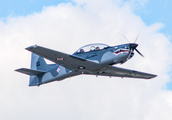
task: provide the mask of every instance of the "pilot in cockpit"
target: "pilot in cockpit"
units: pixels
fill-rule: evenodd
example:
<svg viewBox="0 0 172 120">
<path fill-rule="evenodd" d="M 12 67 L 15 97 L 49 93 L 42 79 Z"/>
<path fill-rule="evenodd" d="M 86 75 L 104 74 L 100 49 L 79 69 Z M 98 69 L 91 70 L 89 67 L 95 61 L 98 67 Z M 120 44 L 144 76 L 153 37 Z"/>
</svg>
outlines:
<svg viewBox="0 0 172 120">
<path fill-rule="evenodd" d="M 97 46 L 95 50 L 100 50 L 99 46 L 98 48 Z"/>
<path fill-rule="evenodd" d="M 84 53 L 84 50 L 82 49 L 80 49 L 80 53 Z"/>
</svg>

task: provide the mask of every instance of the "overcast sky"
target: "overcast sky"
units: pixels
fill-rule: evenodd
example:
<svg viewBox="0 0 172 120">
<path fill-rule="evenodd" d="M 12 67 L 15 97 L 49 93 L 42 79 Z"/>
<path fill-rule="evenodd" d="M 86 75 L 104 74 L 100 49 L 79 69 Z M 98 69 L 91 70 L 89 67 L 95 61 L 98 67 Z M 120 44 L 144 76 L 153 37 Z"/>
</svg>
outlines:
<svg viewBox="0 0 172 120">
<path fill-rule="evenodd" d="M 0 1 L 0 63 L 1 67 L 0 86 L 0 120 L 9 120 L 13 119 L 20 120 L 39 120 L 37 119 L 45 120 L 50 119 L 55 120 L 59 119 L 64 120 L 74 119 L 79 120 L 94 120 L 98 119 L 103 120 L 112 120 L 116 119 L 121 120 L 172 120 L 172 88 L 171 81 L 172 49 L 171 37 L 172 33 L 171 28 L 171 9 L 172 2 L 168 0 L 115 0 L 83 0 L 61 1 L 55 2 L 51 0 L 47 2 L 43 0 L 29 0 L 24 2 L 19 0 L 14 1 L 8 0 L 6 1 Z M 146 57 L 143 58 L 137 54 L 130 60 L 126 63 L 118 66 L 130 69 L 156 74 L 159 76 L 151 80 L 146 80 L 123 78 L 116 78 L 89 76 L 83 75 L 64 80 L 60 82 L 55 82 L 37 87 L 28 87 L 29 77 L 14 71 L 15 69 L 23 67 L 30 68 L 31 53 L 25 50 L 26 47 L 36 44 L 60 51 L 71 54 L 84 45 L 92 43 L 104 43 L 112 46 L 119 44 L 128 43 L 121 35 L 124 34 L 130 42 L 133 42 L 139 33 L 140 36 L 137 42 L 139 44 L 138 49 Z"/>
</svg>

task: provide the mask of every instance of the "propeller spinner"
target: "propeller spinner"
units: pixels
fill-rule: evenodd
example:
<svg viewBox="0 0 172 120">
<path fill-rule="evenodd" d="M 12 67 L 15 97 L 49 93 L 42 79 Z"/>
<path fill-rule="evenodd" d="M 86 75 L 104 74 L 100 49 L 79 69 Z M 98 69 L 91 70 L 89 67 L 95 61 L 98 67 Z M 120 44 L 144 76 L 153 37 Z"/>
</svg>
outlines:
<svg viewBox="0 0 172 120">
<path fill-rule="evenodd" d="M 144 57 L 143 54 L 140 53 L 138 49 L 136 49 L 138 45 L 139 44 L 134 43 L 130 43 L 129 46 L 132 51 L 135 50 L 136 50 L 137 53 L 143 57 Z"/>
</svg>

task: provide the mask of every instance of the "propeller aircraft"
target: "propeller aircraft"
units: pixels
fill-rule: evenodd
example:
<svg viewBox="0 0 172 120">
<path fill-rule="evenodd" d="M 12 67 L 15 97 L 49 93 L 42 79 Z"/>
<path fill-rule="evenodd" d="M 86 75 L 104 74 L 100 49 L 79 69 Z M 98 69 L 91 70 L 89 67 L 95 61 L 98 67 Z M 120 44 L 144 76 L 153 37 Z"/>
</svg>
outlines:
<svg viewBox="0 0 172 120">
<path fill-rule="evenodd" d="M 134 56 L 134 51 L 135 51 L 143 57 L 143 56 L 137 49 L 138 44 L 134 43 L 131 43 L 114 46 L 109 46 L 105 44 L 98 43 L 96 44 L 92 44 L 86 45 L 82 47 L 72 54 L 72 55 L 61 52 L 47 48 L 36 45 L 27 48 L 25 49 L 31 52 L 32 52 L 31 63 L 31 67 L 30 69 L 26 68 L 21 68 L 14 71 L 17 71 L 26 74 L 30 76 L 29 86 L 40 86 L 40 85 L 55 81 L 60 81 L 65 79 L 71 77 L 83 74 L 88 75 L 102 76 L 117 77 L 137 78 L 146 79 L 150 79 L 156 77 L 157 75 L 126 69 L 114 66 L 114 65 L 119 64 L 123 64 Z M 55 63 L 53 64 L 47 64 L 44 59 L 45 58 L 53 62 Z"/>
</svg>

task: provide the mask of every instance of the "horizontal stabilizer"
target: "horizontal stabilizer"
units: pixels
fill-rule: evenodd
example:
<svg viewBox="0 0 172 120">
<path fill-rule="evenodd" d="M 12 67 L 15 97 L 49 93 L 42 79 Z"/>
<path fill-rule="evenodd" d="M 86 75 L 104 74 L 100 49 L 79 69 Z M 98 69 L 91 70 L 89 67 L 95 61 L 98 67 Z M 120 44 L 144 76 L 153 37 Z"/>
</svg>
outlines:
<svg viewBox="0 0 172 120">
<path fill-rule="evenodd" d="M 24 68 L 21 68 L 14 71 L 16 71 L 24 74 L 31 75 L 37 75 L 42 74 L 47 72 L 44 71 L 36 70 Z"/>
</svg>

